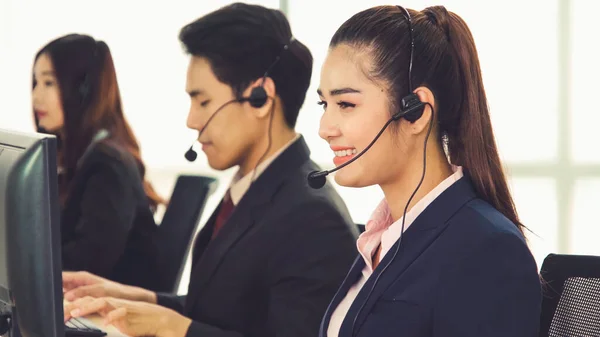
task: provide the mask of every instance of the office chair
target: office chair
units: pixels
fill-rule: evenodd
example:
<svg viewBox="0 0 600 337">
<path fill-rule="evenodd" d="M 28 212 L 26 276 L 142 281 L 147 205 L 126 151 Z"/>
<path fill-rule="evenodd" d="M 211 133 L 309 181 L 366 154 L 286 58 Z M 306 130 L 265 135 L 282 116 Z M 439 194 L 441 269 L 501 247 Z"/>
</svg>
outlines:
<svg viewBox="0 0 600 337">
<path fill-rule="evenodd" d="M 160 292 L 176 293 L 185 264 L 185 260 L 191 248 L 192 240 L 208 198 L 216 189 L 218 184 L 217 180 L 211 177 L 190 175 L 180 175 L 177 180 L 170 200 L 158 230 L 160 259 L 159 263 L 160 277 L 162 286 Z"/>
<path fill-rule="evenodd" d="M 356 224 L 360 235 L 361 234 L 366 230 L 366 225 L 362 224 Z"/>
<path fill-rule="evenodd" d="M 600 336 L 600 256 L 565 255 L 551 254 L 544 259 L 541 270 L 543 297 L 539 336 L 549 337 L 582 336 Z"/>
</svg>

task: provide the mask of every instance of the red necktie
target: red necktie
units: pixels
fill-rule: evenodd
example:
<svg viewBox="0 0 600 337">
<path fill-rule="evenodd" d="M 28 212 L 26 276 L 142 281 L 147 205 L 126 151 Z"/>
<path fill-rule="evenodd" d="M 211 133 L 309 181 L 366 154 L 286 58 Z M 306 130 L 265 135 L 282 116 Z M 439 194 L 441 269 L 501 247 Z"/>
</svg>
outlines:
<svg viewBox="0 0 600 337">
<path fill-rule="evenodd" d="M 232 201 L 229 190 L 228 190 L 223 199 L 220 206 L 219 212 L 216 218 L 211 238 L 214 238 L 223 226 L 230 216 L 233 211 L 235 207 Z"/>
</svg>

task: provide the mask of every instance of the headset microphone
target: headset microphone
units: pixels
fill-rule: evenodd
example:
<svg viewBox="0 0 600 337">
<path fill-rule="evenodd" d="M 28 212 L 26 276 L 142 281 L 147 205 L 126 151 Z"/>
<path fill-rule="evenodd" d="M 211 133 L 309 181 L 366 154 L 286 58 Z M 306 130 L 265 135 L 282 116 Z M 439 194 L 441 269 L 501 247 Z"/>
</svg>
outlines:
<svg viewBox="0 0 600 337">
<path fill-rule="evenodd" d="M 184 156 L 188 161 L 193 162 L 197 159 L 197 153 L 193 148 L 193 143 L 188 150 L 189 151 L 186 151 Z"/>
<path fill-rule="evenodd" d="M 314 189 L 318 189 L 323 187 L 325 185 L 326 181 L 326 176 L 332 172 L 326 170 L 324 171 L 313 171 L 308 175 L 307 180 L 310 187 Z"/>
<path fill-rule="evenodd" d="M 391 117 L 385 124 L 379 132 L 367 147 L 347 162 L 330 170 L 318 171 L 312 171 L 307 177 L 308 185 L 314 189 L 322 188 L 326 182 L 326 176 L 345 167 L 355 161 L 370 149 L 391 123 L 400 119 L 400 118 L 404 118 L 411 123 L 417 120 L 422 116 L 424 109 L 424 103 L 420 101 L 417 95 L 413 93 L 403 98 L 401 102 L 403 109 Z"/>
</svg>

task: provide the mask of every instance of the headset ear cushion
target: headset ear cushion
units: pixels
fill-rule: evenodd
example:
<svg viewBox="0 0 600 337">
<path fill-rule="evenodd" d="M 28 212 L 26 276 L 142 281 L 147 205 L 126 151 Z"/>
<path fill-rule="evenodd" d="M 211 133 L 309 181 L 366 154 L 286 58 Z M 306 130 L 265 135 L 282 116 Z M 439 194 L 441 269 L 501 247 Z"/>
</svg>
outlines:
<svg viewBox="0 0 600 337">
<path fill-rule="evenodd" d="M 401 115 L 398 117 L 402 117 L 411 123 L 417 121 L 423 115 L 425 103 L 421 102 L 419 98 L 416 94 L 413 93 L 401 99 Z"/>
<path fill-rule="evenodd" d="M 250 96 L 248 99 L 248 101 L 252 107 L 257 108 L 259 108 L 265 105 L 267 100 L 267 94 L 265 90 L 262 86 L 260 86 L 252 89 Z"/>
<path fill-rule="evenodd" d="M 87 101 L 89 97 L 90 93 L 90 89 L 89 75 L 85 74 L 78 89 L 80 97 L 80 103 L 83 107 Z"/>
</svg>

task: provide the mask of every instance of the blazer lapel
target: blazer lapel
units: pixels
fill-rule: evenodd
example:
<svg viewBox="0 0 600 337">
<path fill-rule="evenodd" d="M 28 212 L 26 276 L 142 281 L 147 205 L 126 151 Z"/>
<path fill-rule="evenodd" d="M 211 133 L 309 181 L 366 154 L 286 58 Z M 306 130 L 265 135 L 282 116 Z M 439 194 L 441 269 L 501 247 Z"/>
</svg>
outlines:
<svg viewBox="0 0 600 337">
<path fill-rule="evenodd" d="M 347 294 L 351 287 L 353 285 L 357 282 L 365 265 L 364 258 L 359 254 L 353 264 L 344 280 L 329 305 L 324 315 L 320 326 L 319 337 L 327 337 L 327 331 L 334 311 Z"/>
<path fill-rule="evenodd" d="M 199 295 L 211 280 L 224 258 L 231 249 L 252 227 L 255 223 L 260 221 L 277 191 L 290 172 L 296 169 L 309 159 L 310 153 L 304 139 L 300 137 L 275 159 L 269 166 L 256 180 L 242 198 L 216 237 L 209 242 L 201 254 L 194 254 L 199 257 L 193 264 L 186 306 L 186 311 L 191 312 L 198 301 Z M 217 211 L 211 217 L 210 225 L 214 227 L 214 218 Z M 207 227 L 207 233 L 213 232 Z M 201 249 L 197 246 L 196 250 Z"/>
<path fill-rule="evenodd" d="M 217 215 L 219 214 L 220 210 L 223 201 L 222 199 L 217 207 L 213 212 L 205 224 L 196 237 L 192 253 L 192 260 L 194 263 L 198 261 L 206 249 L 211 239 L 212 234 L 214 227 Z"/>
<path fill-rule="evenodd" d="M 195 238 L 192 253 L 192 261 L 190 281 L 188 287 L 188 293 L 186 297 L 184 312 L 189 313 L 191 312 L 192 307 L 195 303 L 194 299 L 198 298 L 198 294 L 201 288 L 197 286 L 196 282 L 191 282 L 196 279 L 195 274 L 202 275 L 202 273 L 198 271 L 199 262 L 210 242 L 212 233 L 217 215 L 220 209 L 222 201 L 213 212 L 210 217 Z"/>
<path fill-rule="evenodd" d="M 399 279 L 404 271 L 417 259 L 446 228 L 448 219 L 459 209 L 472 199 L 476 198 L 473 188 L 468 178 L 463 177 L 447 189 L 422 212 L 405 232 L 401 238 L 399 251 L 394 259 L 394 254 L 398 246 L 398 240 L 390 249 L 361 290 L 352 305 L 342 325 L 339 336 L 353 336 L 353 325 L 356 317 L 354 331 L 358 331 L 373 307 L 389 286 Z M 375 288 L 372 287 L 378 278 Z"/>
</svg>

